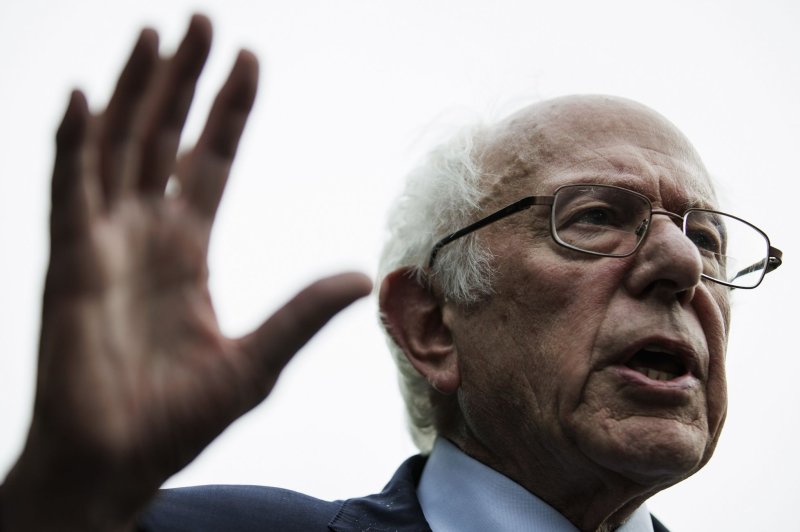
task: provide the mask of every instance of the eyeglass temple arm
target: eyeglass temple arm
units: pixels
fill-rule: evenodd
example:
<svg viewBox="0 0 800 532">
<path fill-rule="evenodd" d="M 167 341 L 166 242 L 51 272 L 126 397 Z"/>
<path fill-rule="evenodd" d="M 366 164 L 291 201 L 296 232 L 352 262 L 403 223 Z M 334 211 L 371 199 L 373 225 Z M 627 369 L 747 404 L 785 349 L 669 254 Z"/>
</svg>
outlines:
<svg viewBox="0 0 800 532">
<path fill-rule="evenodd" d="M 782 252 L 778 249 L 771 246 L 769 248 L 769 257 L 763 261 L 759 261 L 741 270 L 731 279 L 734 280 L 747 274 L 758 270 L 764 267 L 764 263 L 766 260 L 765 274 L 777 269 L 782 263 Z"/>
<path fill-rule="evenodd" d="M 552 205 L 553 201 L 553 196 L 530 196 L 522 199 L 479 220 L 472 224 L 446 236 L 437 242 L 433 247 L 431 251 L 428 263 L 428 269 L 432 268 L 438 253 L 444 246 L 483 227 L 517 212 L 524 210 L 534 205 Z"/>
<path fill-rule="evenodd" d="M 770 245 L 769 250 L 769 255 L 767 260 L 766 273 L 768 273 L 778 268 L 782 263 L 782 251 Z"/>
</svg>

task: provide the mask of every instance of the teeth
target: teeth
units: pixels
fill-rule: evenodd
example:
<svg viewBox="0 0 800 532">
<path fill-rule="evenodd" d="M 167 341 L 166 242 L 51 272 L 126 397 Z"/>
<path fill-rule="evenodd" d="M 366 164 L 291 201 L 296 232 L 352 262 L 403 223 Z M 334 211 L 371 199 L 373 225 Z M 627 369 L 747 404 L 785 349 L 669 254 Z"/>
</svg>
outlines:
<svg viewBox="0 0 800 532">
<path fill-rule="evenodd" d="M 661 371 L 649 368 L 641 367 L 633 367 L 633 369 L 641 373 L 649 378 L 653 380 L 662 381 L 668 381 L 673 379 L 677 377 L 675 374 L 668 372 Z"/>
<path fill-rule="evenodd" d="M 647 376 L 653 380 L 662 381 L 668 381 L 674 378 L 673 374 L 656 370 L 651 369 L 647 371 Z"/>
</svg>

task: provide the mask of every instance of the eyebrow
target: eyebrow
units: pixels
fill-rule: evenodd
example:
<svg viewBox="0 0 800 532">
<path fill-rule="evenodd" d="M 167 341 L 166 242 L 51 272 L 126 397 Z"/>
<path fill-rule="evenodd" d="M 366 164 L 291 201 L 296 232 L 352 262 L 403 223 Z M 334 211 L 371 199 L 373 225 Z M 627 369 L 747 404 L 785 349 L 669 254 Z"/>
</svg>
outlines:
<svg viewBox="0 0 800 532">
<path fill-rule="evenodd" d="M 685 202 L 681 206 L 682 210 L 685 211 L 691 209 L 698 209 L 717 210 L 720 208 L 715 205 L 710 203 L 706 200 L 694 198 Z"/>
<path fill-rule="evenodd" d="M 642 185 L 643 176 L 628 172 L 618 173 L 586 170 L 588 171 L 575 174 L 567 180 L 556 183 L 542 182 L 537 193 L 542 194 L 553 194 L 555 189 L 563 185 L 574 184 L 596 184 L 616 186 L 640 193 L 653 201 L 652 197 Z M 712 210 L 719 210 L 718 206 L 707 198 L 703 198 L 701 193 L 680 203 L 679 208 L 680 213 L 696 208 Z M 691 192 L 698 193 L 697 180 L 693 179 L 690 183 Z M 556 172 L 552 177 L 560 177 Z"/>
</svg>

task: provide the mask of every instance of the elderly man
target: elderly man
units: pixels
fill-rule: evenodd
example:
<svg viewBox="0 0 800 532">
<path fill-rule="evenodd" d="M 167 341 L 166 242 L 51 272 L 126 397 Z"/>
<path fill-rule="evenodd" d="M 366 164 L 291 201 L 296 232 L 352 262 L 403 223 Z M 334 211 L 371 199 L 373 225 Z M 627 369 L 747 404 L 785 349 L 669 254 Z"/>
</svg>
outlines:
<svg viewBox="0 0 800 532">
<path fill-rule="evenodd" d="M 567 97 L 530 106 L 497 124 L 475 128 L 435 151 L 413 176 L 391 219 L 392 235 L 382 259 L 380 311 L 401 372 L 414 436 L 424 455 L 408 460 L 380 495 L 331 503 L 283 490 L 251 487 L 209 487 L 156 492 L 163 481 L 190 461 L 232 421 L 269 394 L 283 365 L 334 313 L 371 289 L 360 274 L 346 274 L 314 283 L 247 337 L 229 340 L 219 333 L 208 293 L 205 259 L 211 225 L 256 90 L 257 62 L 243 51 L 217 98 L 197 146 L 176 165 L 177 142 L 210 44 L 210 22 L 196 16 L 174 58 L 159 60 L 155 32 L 143 31 L 105 112 L 92 116 L 81 93 L 73 94 L 60 130 L 53 182 L 52 247 L 44 299 L 38 385 L 33 422 L 24 452 L 3 484 L 2 530 L 435 530 L 663 530 L 642 504 L 648 497 L 694 473 L 710 459 L 726 414 L 725 356 L 731 287 L 753 288 L 780 263 L 780 252 L 751 224 L 717 211 L 713 190 L 699 156 L 674 125 L 642 105 L 612 97 Z M 164 193 L 174 172 L 180 190 Z"/>
</svg>

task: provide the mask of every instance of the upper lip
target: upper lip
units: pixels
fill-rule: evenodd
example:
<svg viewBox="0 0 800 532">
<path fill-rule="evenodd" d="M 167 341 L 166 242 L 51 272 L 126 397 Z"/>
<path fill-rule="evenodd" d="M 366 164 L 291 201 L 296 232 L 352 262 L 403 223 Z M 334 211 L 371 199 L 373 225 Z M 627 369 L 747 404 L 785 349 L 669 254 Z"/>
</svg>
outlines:
<svg viewBox="0 0 800 532">
<path fill-rule="evenodd" d="M 639 351 L 649 348 L 656 347 L 679 359 L 683 363 L 685 370 L 685 374 L 691 374 L 697 377 L 702 377 L 704 372 L 701 364 L 701 360 L 697 350 L 688 342 L 681 339 L 673 338 L 662 336 L 650 336 L 636 341 L 624 349 L 617 359 L 617 364 L 626 365 Z"/>
</svg>

